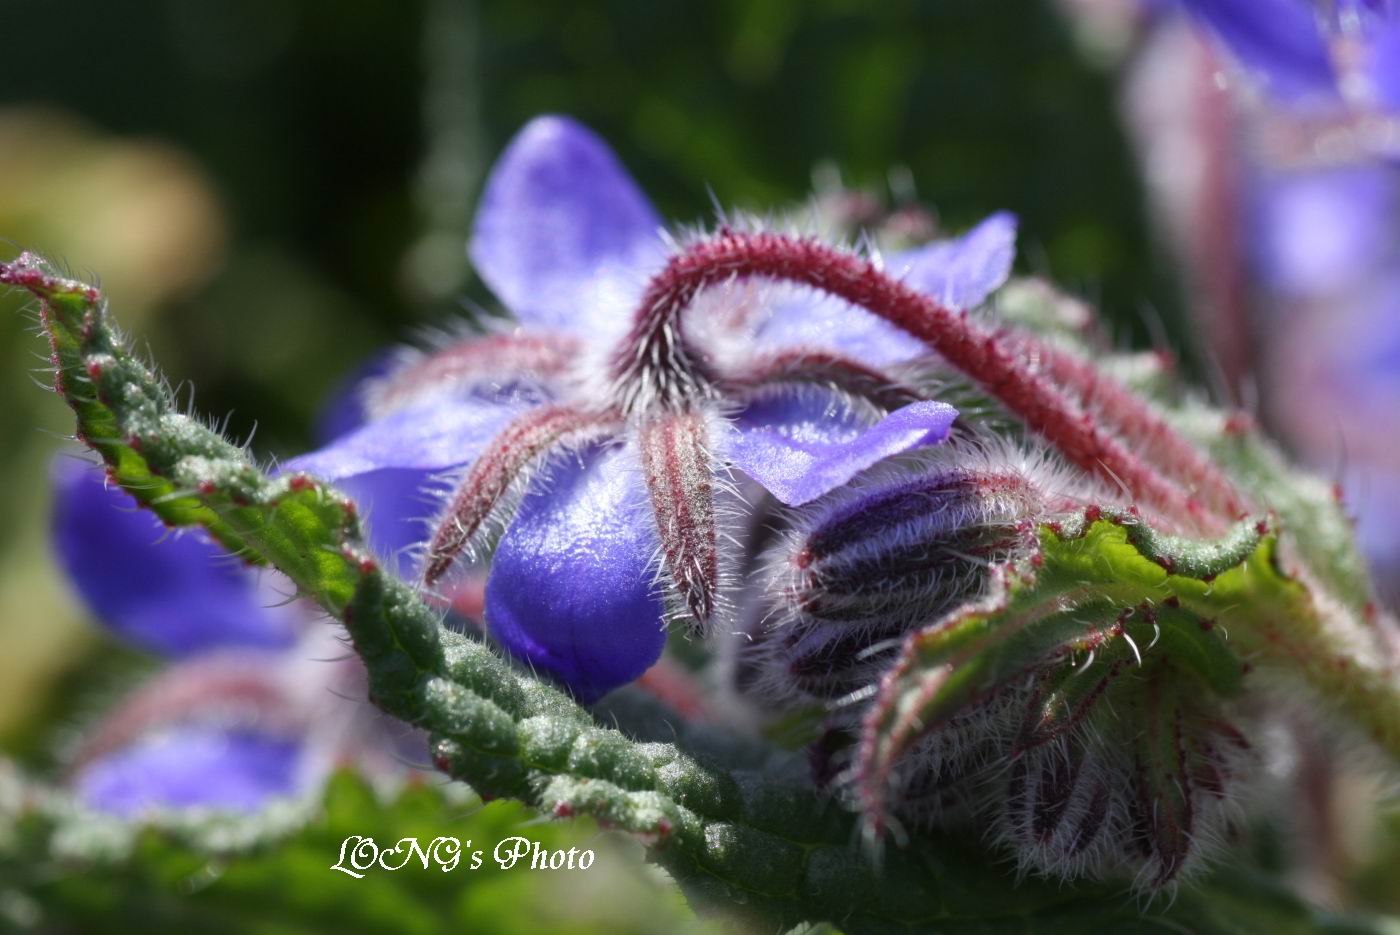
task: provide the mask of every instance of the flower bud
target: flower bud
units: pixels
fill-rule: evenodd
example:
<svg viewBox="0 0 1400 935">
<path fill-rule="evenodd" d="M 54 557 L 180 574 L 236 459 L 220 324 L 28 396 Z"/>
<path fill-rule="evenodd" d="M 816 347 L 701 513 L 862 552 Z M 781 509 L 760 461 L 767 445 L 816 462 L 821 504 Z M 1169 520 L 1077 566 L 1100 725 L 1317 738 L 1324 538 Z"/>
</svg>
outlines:
<svg viewBox="0 0 1400 935">
<path fill-rule="evenodd" d="M 1216 711 L 1164 681 L 1170 667 L 1163 665 L 1143 679 L 1143 691 L 1129 705 L 1139 729 L 1132 739 L 1125 851 L 1138 883 L 1155 889 L 1188 877 L 1202 866 L 1204 857 L 1224 837 L 1233 820 L 1232 803 L 1241 799 L 1237 787 L 1240 781 L 1255 774 L 1251 747 L 1241 732 Z"/>
<path fill-rule="evenodd" d="M 904 756 L 892 774 L 891 803 L 900 820 L 911 827 L 944 827 L 965 822 L 984 812 L 989 802 L 999 800 L 1004 794 L 1005 748 L 1012 714 L 1023 705 L 1021 693 L 1008 689 L 967 708 L 921 740 Z"/>
<path fill-rule="evenodd" d="M 1028 750 L 1011 760 L 1004 797 L 996 817 L 996 833 L 1012 848 L 1021 867 L 1068 879 L 1100 870 L 1113 853 L 1114 833 L 1122 826 L 1126 807 L 1122 767 L 1093 735 L 1078 730 L 1069 736 Z"/>
<path fill-rule="evenodd" d="M 771 566 L 785 621 L 835 624 L 892 633 L 930 622 L 976 595 L 985 582 L 987 566 L 1012 559 L 1033 546 L 1034 521 L 1043 511 L 1041 493 L 1016 469 L 978 470 L 941 466 L 930 473 L 852 492 L 817 512 L 782 548 Z"/>
<path fill-rule="evenodd" d="M 1113 681 L 1114 704 L 1093 706 L 1088 715 L 1072 720 L 1050 740 L 1026 746 L 1023 723 L 1007 765 L 1004 795 L 994 801 L 994 833 L 1014 853 L 1021 868 L 1061 879 L 1112 874 L 1130 879 L 1145 890 L 1160 890 L 1192 875 L 1231 826 L 1234 803 L 1242 798 L 1238 787 L 1256 772 L 1249 743 L 1218 709 L 1183 690 L 1169 664 L 1158 661 Z M 1098 662 L 1102 677 L 1118 663 Z M 1071 680 L 1091 681 L 1094 674 L 1072 675 Z M 1040 694 L 1032 692 L 1032 708 L 1039 709 Z M 1045 683 L 1047 668 L 1036 679 Z"/>
<path fill-rule="evenodd" d="M 867 629 L 859 629 L 816 623 L 804 623 L 763 633 L 747 654 L 759 663 L 754 686 L 762 695 L 783 698 L 794 692 L 812 699 L 837 700 L 872 682 L 892 660 L 899 648 L 898 640 Z"/>
</svg>

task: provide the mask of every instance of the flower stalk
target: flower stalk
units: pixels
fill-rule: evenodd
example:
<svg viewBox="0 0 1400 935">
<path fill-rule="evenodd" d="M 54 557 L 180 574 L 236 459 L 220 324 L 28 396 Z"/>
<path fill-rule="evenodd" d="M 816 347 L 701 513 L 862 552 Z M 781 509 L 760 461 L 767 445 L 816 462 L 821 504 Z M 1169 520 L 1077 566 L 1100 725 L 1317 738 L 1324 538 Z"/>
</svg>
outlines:
<svg viewBox="0 0 1400 935">
<path fill-rule="evenodd" d="M 1125 403 L 1117 426 L 1127 432 L 1140 432 L 1189 455 L 1155 466 L 1133 452 L 1136 436 L 1114 437 L 1086 407 L 1036 369 L 1034 361 L 1050 352 L 1028 337 L 1012 338 L 983 326 L 899 281 L 869 260 L 811 240 L 772 233 L 748 233 L 725 230 L 673 256 L 644 292 L 630 331 L 611 357 L 611 375 L 622 410 L 633 413 L 653 406 L 676 407 L 714 381 L 713 367 L 686 345 L 681 319 L 702 291 L 735 280 L 755 277 L 807 286 L 867 310 L 921 340 L 1059 450 L 1068 461 L 1091 475 L 1119 485 L 1163 519 L 1211 532 L 1238 517 L 1218 515 L 1194 496 L 1191 483 L 1225 484 L 1223 478 L 1196 468 L 1200 457 L 1161 420 L 1136 420 L 1144 411 Z M 1209 503 L 1237 507 L 1237 500 L 1226 491 L 1212 491 Z M 1094 381 L 1095 399 L 1109 387 L 1126 398 L 1128 394 L 1105 378 Z"/>
</svg>

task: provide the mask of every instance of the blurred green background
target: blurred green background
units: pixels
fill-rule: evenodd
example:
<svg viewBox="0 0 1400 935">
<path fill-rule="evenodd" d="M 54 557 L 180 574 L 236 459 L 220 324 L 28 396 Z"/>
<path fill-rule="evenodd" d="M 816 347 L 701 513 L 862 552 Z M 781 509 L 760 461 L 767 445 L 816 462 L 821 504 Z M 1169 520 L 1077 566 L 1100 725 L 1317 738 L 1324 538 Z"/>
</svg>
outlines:
<svg viewBox="0 0 1400 935">
<path fill-rule="evenodd" d="M 720 2 L 315 2 L 308 0 L 97 2 L 3 0 L 5 78 L 0 88 L 0 237 L 100 276 L 119 316 L 175 382 L 193 381 L 198 411 L 223 418 L 238 438 L 255 430 L 258 452 L 285 456 L 307 446 L 317 407 L 343 376 L 375 350 L 488 297 L 465 265 L 464 246 L 475 197 L 493 157 L 521 124 L 540 112 L 564 112 L 591 125 L 613 144 L 666 217 L 683 223 L 711 217 L 713 203 L 761 211 L 805 198 L 818 165 L 836 166 L 847 184 L 918 197 L 952 230 L 1003 207 L 1022 217 L 1020 268 L 1044 273 L 1100 302 L 1125 342 L 1144 339 L 1148 317 L 1160 316 L 1179 338 L 1171 280 L 1150 241 L 1139 183 L 1116 113 L 1111 78 L 1085 63 L 1047 0 L 889 0 L 878 4 L 822 0 L 724 0 Z M 33 385 L 41 345 L 14 295 L 0 299 L 0 494 L 8 520 L 0 558 L 0 748 L 42 770 L 140 659 L 122 655 L 86 620 L 50 567 L 45 536 L 47 464 L 70 426 L 65 407 Z"/>
</svg>

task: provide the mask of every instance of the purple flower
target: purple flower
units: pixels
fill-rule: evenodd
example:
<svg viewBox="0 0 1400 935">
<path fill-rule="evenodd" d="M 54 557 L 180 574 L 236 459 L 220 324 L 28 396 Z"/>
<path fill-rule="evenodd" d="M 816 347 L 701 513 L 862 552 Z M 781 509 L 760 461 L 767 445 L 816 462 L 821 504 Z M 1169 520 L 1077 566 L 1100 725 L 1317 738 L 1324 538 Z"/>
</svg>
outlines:
<svg viewBox="0 0 1400 935">
<path fill-rule="evenodd" d="M 1389 0 L 1343 0 L 1324 6 L 1304 0 L 1181 0 L 1182 6 L 1224 41 L 1236 58 L 1260 80 L 1275 99 L 1311 107 L 1340 105 L 1343 99 L 1366 108 L 1393 110 L 1400 106 L 1400 8 Z"/>
<path fill-rule="evenodd" d="M 815 500 L 883 459 L 944 440 L 957 412 L 927 397 L 894 369 L 926 352 L 923 345 L 861 309 L 795 289 L 737 283 L 693 296 L 700 308 L 681 338 L 705 371 L 703 378 L 679 380 L 669 406 L 631 397 L 613 374 L 618 362 L 653 363 L 629 342 L 647 286 L 668 270 L 676 251 L 653 208 L 602 141 L 565 117 L 542 117 L 529 123 L 510 144 L 487 181 L 469 250 L 480 276 L 515 316 L 516 326 L 412 356 L 368 391 L 372 419 L 358 430 L 285 466 L 339 482 L 388 471 L 456 473 L 423 560 L 424 583 L 435 585 L 461 556 L 491 555 L 485 613 L 493 637 L 518 657 L 555 676 L 587 702 L 639 676 L 660 656 L 668 617 L 705 625 L 718 613 L 727 566 L 726 541 L 741 534 L 725 511 L 742 503 L 734 485 L 752 483 L 790 506 Z M 886 266 L 954 307 L 973 308 L 1006 279 L 1013 256 L 1015 220 L 998 214 L 962 238 L 891 257 Z"/>
<path fill-rule="evenodd" d="M 254 572 L 198 532 L 172 533 L 124 492 L 107 484 L 103 470 L 66 456 L 56 461 L 52 472 L 55 496 L 52 536 L 59 561 L 92 614 L 121 638 L 170 658 L 171 664 L 133 692 L 87 734 L 76 756 L 72 784 L 81 800 L 92 808 L 128 816 L 154 808 L 198 807 L 242 811 L 314 790 L 336 763 L 353 762 L 367 775 L 386 779 L 403 775 L 394 738 L 404 732 L 365 706 L 343 700 L 364 692 L 364 671 L 316 612 L 286 599 L 295 589 L 275 572 Z"/>
<path fill-rule="evenodd" d="M 1207 25 L 1226 43 L 1243 64 L 1261 77 L 1273 93 L 1285 98 L 1330 97 L 1335 94 L 1337 77 L 1319 16 L 1306 0 L 1182 0 L 1183 6 Z"/>
<path fill-rule="evenodd" d="M 268 607 L 270 595 L 261 595 L 251 572 L 201 532 L 174 533 L 117 487 L 108 485 L 103 471 L 73 457 L 59 457 L 51 472 L 55 496 L 51 532 L 59 563 L 94 616 L 123 639 L 166 656 L 179 658 L 232 646 L 266 651 L 284 649 L 296 641 L 295 617 L 288 609 Z"/>
<path fill-rule="evenodd" d="M 1400 207 L 1400 175 L 1389 165 L 1374 163 L 1315 168 L 1303 171 L 1270 171 L 1262 167 L 1255 171 L 1247 194 L 1252 215 L 1246 219 L 1252 233 L 1254 272 L 1266 287 L 1292 300 L 1342 295 L 1400 261 L 1400 251 L 1395 234 L 1397 211 Z"/>
<path fill-rule="evenodd" d="M 296 740 L 236 727 L 216 731 L 205 727 L 176 726 L 147 735 L 106 756 L 103 760 L 87 764 L 77 777 L 76 788 L 81 799 L 102 810 L 125 816 L 136 815 L 152 807 L 201 807 L 235 811 L 255 811 L 271 800 L 296 790 L 300 784 L 296 773 L 302 747 Z"/>
</svg>

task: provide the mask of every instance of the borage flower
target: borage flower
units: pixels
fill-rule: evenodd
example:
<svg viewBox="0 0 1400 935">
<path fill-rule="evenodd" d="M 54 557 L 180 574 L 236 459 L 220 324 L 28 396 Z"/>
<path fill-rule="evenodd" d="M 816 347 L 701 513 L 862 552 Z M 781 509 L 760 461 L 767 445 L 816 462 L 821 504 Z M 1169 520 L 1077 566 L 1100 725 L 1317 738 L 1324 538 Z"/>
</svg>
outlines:
<svg viewBox="0 0 1400 935">
<path fill-rule="evenodd" d="M 272 800 L 314 792 L 333 767 L 349 764 L 379 782 L 402 780 L 409 757 L 422 757 L 422 739 L 366 705 L 346 699 L 364 696 L 365 678 L 362 664 L 347 652 L 321 614 L 287 598 L 293 587 L 276 572 L 254 572 L 200 534 L 173 535 L 125 493 L 107 485 L 103 470 L 65 457 L 55 463 L 53 537 L 59 561 L 93 615 L 124 640 L 168 658 L 172 663 L 116 706 L 115 710 L 87 731 L 75 753 L 72 782 L 81 800 L 90 807 L 127 816 L 155 808 L 199 807 L 240 811 L 254 811 Z M 402 543 L 381 540 L 377 546 L 386 551 Z"/>
<path fill-rule="evenodd" d="M 533 120 L 512 142 L 490 176 L 478 211 L 470 252 L 479 274 L 515 316 L 516 326 L 411 355 L 367 392 L 372 421 L 334 444 L 285 465 L 336 481 L 391 472 L 457 472 L 421 558 L 424 584 L 437 586 L 463 554 L 476 557 L 494 544 L 484 606 L 491 634 L 512 653 L 563 681 L 586 702 L 641 675 L 661 654 L 668 618 L 707 625 L 720 611 L 728 541 L 742 536 L 742 526 L 726 512 L 746 478 L 789 506 L 813 501 L 879 461 L 946 438 L 957 411 L 928 396 L 903 368 L 928 352 L 925 344 L 854 304 L 798 286 L 754 288 L 747 268 L 725 275 L 723 259 L 703 254 L 708 240 L 682 246 L 667 237 L 660 219 L 605 145 L 588 130 L 564 118 Z M 1008 215 L 995 215 L 964 237 L 893 256 L 886 265 L 905 282 L 956 308 L 974 307 L 1007 279 L 1016 227 Z M 704 307 L 682 327 L 674 313 L 689 305 Z M 718 241 L 767 236 L 723 228 Z"/>
</svg>

